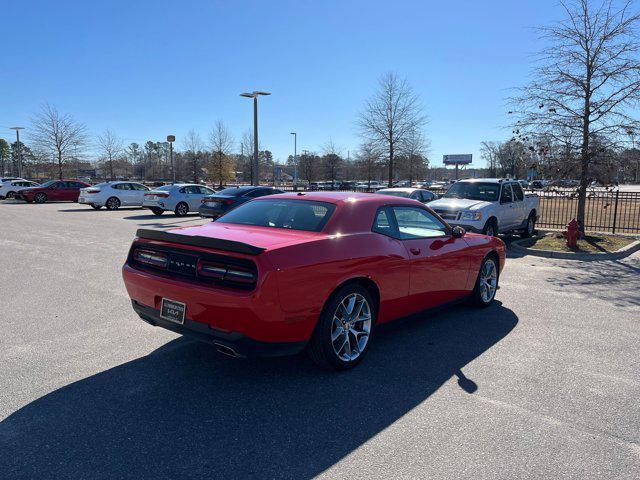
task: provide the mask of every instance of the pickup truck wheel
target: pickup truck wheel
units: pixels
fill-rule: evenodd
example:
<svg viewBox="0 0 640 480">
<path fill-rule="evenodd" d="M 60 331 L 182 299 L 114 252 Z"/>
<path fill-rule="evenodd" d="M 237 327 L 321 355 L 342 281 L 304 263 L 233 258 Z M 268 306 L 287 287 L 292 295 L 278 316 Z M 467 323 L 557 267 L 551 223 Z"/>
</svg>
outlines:
<svg viewBox="0 0 640 480">
<path fill-rule="evenodd" d="M 486 307 L 490 305 L 494 298 L 497 290 L 499 277 L 497 264 L 494 256 L 490 256 L 485 258 L 480 268 L 474 289 L 472 293 L 472 302 L 475 306 L 482 307 Z"/>
<path fill-rule="evenodd" d="M 529 216 L 524 230 L 522 232 L 520 236 L 523 238 L 529 238 L 534 235 L 535 229 L 535 215 L 532 211 Z"/>
<path fill-rule="evenodd" d="M 368 350 L 374 328 L 377 312 L 373 301 L 368 291 L 360 285 L 353 284 L 344 286 L 335 292 L 326 303 L 307 347 L 308 354 L 315 363 L 324 368 L 339 370 L 344 370 L 354 367 L 361 361 Z"/>
<path fill-rule="evenodd" d="M 485 224 L 482 233 L 489 236 L 497 236 L 498 232 L 497 222 L 495 220 L 491 219 Z"/>
</svg>

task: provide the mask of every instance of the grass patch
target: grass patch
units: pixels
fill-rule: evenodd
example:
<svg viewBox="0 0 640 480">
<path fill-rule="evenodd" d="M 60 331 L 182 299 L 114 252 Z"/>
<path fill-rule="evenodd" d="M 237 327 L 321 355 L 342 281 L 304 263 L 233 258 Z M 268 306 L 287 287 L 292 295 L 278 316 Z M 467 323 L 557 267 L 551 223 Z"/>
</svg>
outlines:
<svg viewBox="0 0 640 480">
<path fill-rule="evenodd" d="M 578 245 L 576 249 L 571 249 L 566 246 L 566 239 L 562 233 L 558 232 L 551 232 L 540 238 L 533 238 L 521 244 L 526 247 L 537 250 L 546 250 L 562 252 L 589 253 L 609 253 L 614 252 L 632 243 L 636 240 L 632 238 L 603 234 L 588 234 L 578 241 Z"/>
</svg>

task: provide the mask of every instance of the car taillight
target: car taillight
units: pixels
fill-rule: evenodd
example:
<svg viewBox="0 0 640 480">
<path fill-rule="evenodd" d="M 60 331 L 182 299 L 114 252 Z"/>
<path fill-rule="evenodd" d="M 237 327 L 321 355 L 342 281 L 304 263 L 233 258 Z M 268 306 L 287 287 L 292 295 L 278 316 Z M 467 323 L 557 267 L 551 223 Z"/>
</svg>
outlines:
<svg viewBox="0 0 640 480">
<path fill-rule="evenodd" d="M 100 189 L 86 189 L 84 192 L 84 193 L 89 194 L 93 194 L 100 193 Z"/>
<path fill-rule="evenodd" d="M 235 282 L 244 283 L 254 283 L 256 278 L 255 272 L 238 266 L 206 261 L 200 261 L 198 264 L 198 274 L 206 277 Z"/>
<path fill-rule="evenodd" d="M 227 199 L 223 201 L 223 204 L 227 205 L 231 205 L 235 202 L 234 201 L 230 199 Z"/>
<path fill-rule="evenodd" d="M 168 257 L 165 253 L 142 249 L 135 249 L 134 254 L 134 259 L 138 262 L 162 268 L 166 268 L 168 263 Z"/>
</svg>

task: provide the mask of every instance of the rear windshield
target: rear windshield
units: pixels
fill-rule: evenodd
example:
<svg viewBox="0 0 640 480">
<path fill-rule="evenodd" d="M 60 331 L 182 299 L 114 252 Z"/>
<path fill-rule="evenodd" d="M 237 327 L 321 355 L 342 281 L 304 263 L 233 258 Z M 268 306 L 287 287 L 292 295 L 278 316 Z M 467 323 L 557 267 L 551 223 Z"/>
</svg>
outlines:
<svg viewBox="0 0 640 480">
<path fill-rule="evenodd" d="M 167 191 L 171 189 L 173 185 L 166 185 L 159 187 L 153 189 L 156 190 L 163 191 Z"/>
<path fill-rule="evenodd" d="M 217 223 L 226 223 L 288 229 L 319 232 L 327 222 L 335 209 L 335 205 L 330 203 L 301 200 L 273 199 L 266 199 L 248 202 L 231 211 L 219 219 Z"/>
<path fill-rule="evenodd" d="M 237 196 L 251 189 L 243 188 L 227 188 L 217 192 L 216 195 L 233 196 Z"/>
<path fill-rule="evenodd" d="M 497 201 L 500 189 L 500 183 L 465 182 L 457 182 L 451 186 L 443 198 L 455 198 L 476 200 L 493 202 L 491 201 Z"/>
</svg>

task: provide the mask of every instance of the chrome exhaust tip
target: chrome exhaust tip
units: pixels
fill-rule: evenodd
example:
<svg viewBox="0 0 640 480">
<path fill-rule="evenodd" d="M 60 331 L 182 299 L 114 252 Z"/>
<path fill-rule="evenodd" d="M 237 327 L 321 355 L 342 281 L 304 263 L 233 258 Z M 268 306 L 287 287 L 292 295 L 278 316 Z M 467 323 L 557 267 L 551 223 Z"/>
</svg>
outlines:
<svg viewBox="0 0 640 480">
<path fill-rule="evenodd" d="M 218 343 L 214 343 L 215 346 L 217 351 L 222 354 L 225 355 L 236 358 L 242 357 L 243 356 L 237 353 L 233 348 L 227 345 L 222 344 Z"/>
</svg>

